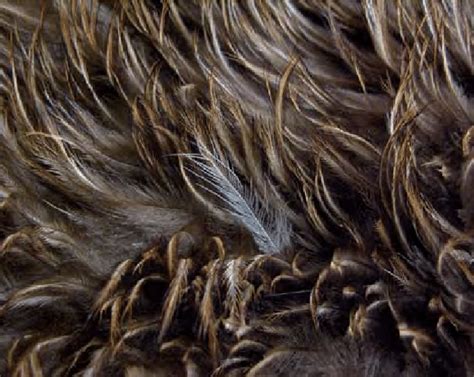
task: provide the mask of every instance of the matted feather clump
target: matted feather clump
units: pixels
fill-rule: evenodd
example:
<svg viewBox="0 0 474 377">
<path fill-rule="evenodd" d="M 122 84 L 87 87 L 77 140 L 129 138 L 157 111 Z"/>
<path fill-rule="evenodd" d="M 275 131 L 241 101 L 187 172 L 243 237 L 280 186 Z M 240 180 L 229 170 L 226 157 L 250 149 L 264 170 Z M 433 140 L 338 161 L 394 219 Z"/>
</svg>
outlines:
<svg viewBox="0 0 474 377">
<path fill-rule="evenodd" d="M 32 376 L 473 376 L 474 370 L 474 3 L 470 0 L 162 0 L 0 0 L 0 376 Z"/>
</svg>

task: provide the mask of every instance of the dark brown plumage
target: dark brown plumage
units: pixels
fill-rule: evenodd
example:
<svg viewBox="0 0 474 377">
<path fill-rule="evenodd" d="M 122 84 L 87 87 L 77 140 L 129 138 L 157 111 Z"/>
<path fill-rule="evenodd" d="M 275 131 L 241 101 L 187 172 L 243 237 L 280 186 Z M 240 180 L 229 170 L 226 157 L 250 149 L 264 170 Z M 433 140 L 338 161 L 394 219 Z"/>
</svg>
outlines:
<svg viewBox="0 0 474 377">
<path fill-rule="evenodd" d="M 285 1 L 179 0 L 0 0 L 0 376 L 375 376 L 472 376 L 474 372 L 474 205 L 472 201 L 474 128 L 473 83 L 473 3 L 469 0 L 289 0 Z"/>
</svg>

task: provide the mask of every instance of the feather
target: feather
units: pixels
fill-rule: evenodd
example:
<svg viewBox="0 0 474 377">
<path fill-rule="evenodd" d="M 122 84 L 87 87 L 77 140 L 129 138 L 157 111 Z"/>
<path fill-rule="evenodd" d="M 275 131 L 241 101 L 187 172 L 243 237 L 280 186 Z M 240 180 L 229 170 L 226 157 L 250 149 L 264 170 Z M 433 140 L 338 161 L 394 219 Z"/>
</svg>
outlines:
<svg viewBox="0 0 474 377">
<path fill-rule="evenodd" d="M 236 224 L 244 227 L 252 236 L 257 246 L 262 252 L 271 253 L 281 252 L 291 244 L 291 226 L 285 213 L 282 209 L 267 208 L 257 196 L 242 184 L 239 178 L 226 161 L 220 160 L 202 146 L 203 154 L 187 154 L 181 155 L 191 161 L 191 167 L 187 167 L 186 171 L 199 180 L 196 184 L 190 183 L 191 187 L 195 185 L 218 202 L 218 210 L 225 212 Z"/>
<path fill-rule="evenodd" d="M 208 265 L 207 281 L 206 282 L 203 296 L 199 311 L 200 315 L 200 328 L 199 332 L 203 338 L 207 336 L 211 355 L 215 361 L 217 361 L 219 344 L 217 334 L 217 327 L 215 310 L 213 301 L 216 297 L 215 290 L 218 283 L 218 274 L 222 264 L 222 260 L 215 260 Z"/>
<path fill-rule="evenodd" d="M 226 305 L 229 311 L 231 319 L 235 318 L 240 321 L 239 315 L 240 313 L 240 306 L 242 299 L 242 284 L 243 262 L 242 258 L 237 258 L 226 262 L 224 273 L 225 281 L 227 288 L 226 301 Z"/>
<path fill-rule="evenodd" d="M 161 343 L 167 332 L 171 324 L 173 318 L 184 294 L 185 289 L 187 286 L 187 282 L 188 274 L 193 263 L 192 259 L 180 259 L 175 275 L 170 285 L 165 302 L 163 306 L 162 319 L 159 338 L 159 342 Z"/>
</svg>

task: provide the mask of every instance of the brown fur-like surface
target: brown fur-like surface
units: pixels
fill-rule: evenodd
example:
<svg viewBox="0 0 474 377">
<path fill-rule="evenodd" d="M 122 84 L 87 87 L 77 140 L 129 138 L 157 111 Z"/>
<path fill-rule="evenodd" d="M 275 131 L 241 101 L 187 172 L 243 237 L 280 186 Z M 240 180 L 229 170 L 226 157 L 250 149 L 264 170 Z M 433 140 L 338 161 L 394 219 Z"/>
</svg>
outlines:
<svg viewBox="0 0 474 377">
<path fill-rule="evenodd" d="M 0 0 L 0 376 L 9 376 L 397 376 L 472 376 L 474 372 L 474 38 L 474 3 L 470 0 L 36 0 Z"/>
</svg>

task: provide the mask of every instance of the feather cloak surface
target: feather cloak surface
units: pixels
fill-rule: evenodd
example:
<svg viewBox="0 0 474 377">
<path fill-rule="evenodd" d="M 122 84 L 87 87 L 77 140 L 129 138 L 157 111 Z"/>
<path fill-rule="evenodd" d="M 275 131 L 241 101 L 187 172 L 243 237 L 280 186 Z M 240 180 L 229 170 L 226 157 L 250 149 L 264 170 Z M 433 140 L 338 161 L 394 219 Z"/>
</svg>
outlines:
<svg viewBox="0 0 474 377">
<path fill-rule="evenodd" d="M 474 376 L 474 165 L 474 3 L 470 0 L 115 0 L 0 0 L 0 376 L 192 376 Z"/>
</svg>

